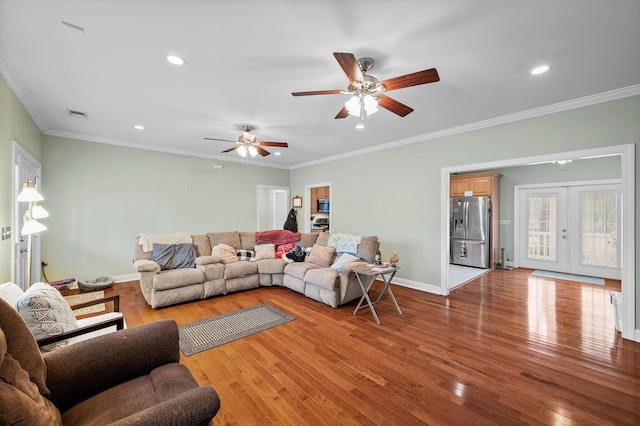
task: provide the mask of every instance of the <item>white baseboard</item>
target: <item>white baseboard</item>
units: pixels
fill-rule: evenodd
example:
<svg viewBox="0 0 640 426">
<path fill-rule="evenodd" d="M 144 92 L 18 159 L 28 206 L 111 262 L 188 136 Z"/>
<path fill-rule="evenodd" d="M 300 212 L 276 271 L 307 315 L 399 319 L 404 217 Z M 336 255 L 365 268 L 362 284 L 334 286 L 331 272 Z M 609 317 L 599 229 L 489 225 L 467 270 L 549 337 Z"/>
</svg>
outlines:
<svg viewBox="0 0 640 426">
<path fill-rule="evenodd" d="M 110 277 L 115 280 L 115 283 L 131 281 L 140 280 L 140 276 L 137 272 L 133 274 L 122 275 Z"/>
<path fill-rule="evenodd" d="M 441 291 L 440 285 L 436 285 L 419 282 L 405 279 L 401 278 L 394 278 L 392 281 L 393 284 L 396 284 L 401 286 L 406 287 L 439 295 L 443 295 Z"/>
</svg>

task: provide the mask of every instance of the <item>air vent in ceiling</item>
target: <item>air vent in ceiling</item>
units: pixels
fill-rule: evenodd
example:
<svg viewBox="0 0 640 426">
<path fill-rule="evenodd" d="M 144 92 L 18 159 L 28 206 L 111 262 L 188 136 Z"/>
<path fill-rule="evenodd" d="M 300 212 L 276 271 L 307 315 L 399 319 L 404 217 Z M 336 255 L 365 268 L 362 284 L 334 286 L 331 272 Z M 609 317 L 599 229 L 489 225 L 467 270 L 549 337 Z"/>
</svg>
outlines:
<svg viewBox="0 0 640 426">
<path fill-rule="evenodd" d="M 82 118 L 87 118 L 87 113 L 85 112 L 68 109 L 68 114 L 73 117 Z"/>
</svg>

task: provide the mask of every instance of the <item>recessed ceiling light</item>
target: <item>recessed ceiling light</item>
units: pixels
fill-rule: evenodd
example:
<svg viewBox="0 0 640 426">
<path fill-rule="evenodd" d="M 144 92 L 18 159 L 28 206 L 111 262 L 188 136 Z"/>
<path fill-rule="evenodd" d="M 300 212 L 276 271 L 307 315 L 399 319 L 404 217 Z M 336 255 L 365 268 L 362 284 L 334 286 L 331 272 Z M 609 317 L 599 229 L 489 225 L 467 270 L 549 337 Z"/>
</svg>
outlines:
<svg viewBox="0 0 640 426">
<path fill-rule="evenodd" d="M 547 72 L 550 68 L 550 66 L 548 65 L 543 65 L 533 68 L 530 72 L 530 74 L 535 75 L 543 74 L 543 73 Z"/>
<path fill-rule="evenodd" d="M 174 55 L 168 55 L 166 58 L 169 62 L 175 65 L 183 65 L 187 62 L 184 59 L 178 56 Z"/>
<path fill-rule="evenodd" d="M 145 130 L 145 127 L 142 125 L 134 125 L 134 127 L 133 125 L 134 129 L 139 130 Z"/>
</svg>

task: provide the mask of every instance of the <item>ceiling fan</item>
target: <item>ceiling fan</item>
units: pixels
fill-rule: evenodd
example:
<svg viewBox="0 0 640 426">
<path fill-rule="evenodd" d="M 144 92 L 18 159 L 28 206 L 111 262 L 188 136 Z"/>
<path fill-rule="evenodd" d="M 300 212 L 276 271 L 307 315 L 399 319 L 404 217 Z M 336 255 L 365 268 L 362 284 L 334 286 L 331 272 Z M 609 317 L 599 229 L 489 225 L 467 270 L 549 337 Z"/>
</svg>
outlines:
<svg viewBox="0 0 640 426">
<path fill-rule="evenodd" d="M 292 92 L 292 96 L 326 95 L 333 94 L 345 94 L 351 96 L 345 105 L 335 117 L 335 119 L 345 118 L 350 114 L 361 118 L 361 123 L 356 127 L 360 128 L 364 127 L 364 119 L 365 115 L 369 117 L 378 110 L 378 106 L 388 110 L 402 117 L 411 113 L 413 109 L 381 93 L 403 88 L 435 82 L 440 80 L 437 70 L 433 68 L 381 81 L 366 73 L 374 66 L 374 60 L 367 57 L 356 59 L 352 53 L 346 53 L 334 52 L 333 54 L 349 80 L 349 84 L 346 90 L 331 90 Z"/>
<path fill-rule="evenodd" d="M 235 150 L 241 156 L 246 158 L 248 154 L 249 156 L 254 157 L 258 154 L 265 156 L 270 155 L 270 153 L 262 147 L 269 146 L 287 148 L 288 144 L 284 142 L 276 142 L 258 141 L 255 135 L 251 133 L 254 127 L 248 125 L 244 125 L 243 128 L 244 131 L 237 141 L 205 137 L 204 139 L 207 140 L 229 142 L 235 143 L 235 146 L 225 150 L 221 153 L 227 153 Z"/>
</svg>

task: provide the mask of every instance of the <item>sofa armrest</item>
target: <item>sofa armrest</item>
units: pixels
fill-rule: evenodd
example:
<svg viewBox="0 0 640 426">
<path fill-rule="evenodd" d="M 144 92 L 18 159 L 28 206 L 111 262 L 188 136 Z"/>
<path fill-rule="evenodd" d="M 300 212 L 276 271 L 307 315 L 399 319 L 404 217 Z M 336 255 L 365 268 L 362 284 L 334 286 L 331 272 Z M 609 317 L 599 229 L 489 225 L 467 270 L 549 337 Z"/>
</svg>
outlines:
<svg viewBox="0 0 640 426">
<path fill-rule="evenodd" d="M 204 255 L 206 256 L 198 256 L 196 259 L 196 266 L 201 266 L 213 264 L 222 263 L 222 259 L 220 257 L 216 256 L 208 255 Z"/>
<path fill-rule="evenodd" d="M 367 263 L 363 261 L 354 261 L 356 262 L 351 262 L 340 265 L 336 270 L 337 273 L 347 273 L 347 274 L 351 273 L 353 268 L 367 265 Z"/>
<path fill-rule="evenodd" d="M 170 399 L 127 417 L 110 424 L 114 426 L 121 426 L 134 424 L 143 425 L 209 425 L 220 408 L 220 402 L 219 397 L 214 389 L 209 386 L 201 386 L 178 395 Z"/>
<path fill-rule="evenodd" d="M 61 348 L 43 355 L 47 368 L 47 386 L 51 392 L 50 398 L 61 412 L 83 400 L 125 381 L 147 374 L 152 370 L 165 364 L 179 362 L 179 338 L 177 324 L 172 320 L 161 320 L 148 324 L 107 334 Z"/>
<path fill-rule="evenodd" d="M 152 260 L 141 259 L 134 262 L 134 266 L 137 272 L 149 272 L 160 273 L 161 269 L 160 265 L 156 262 Z"/>
</svg>

